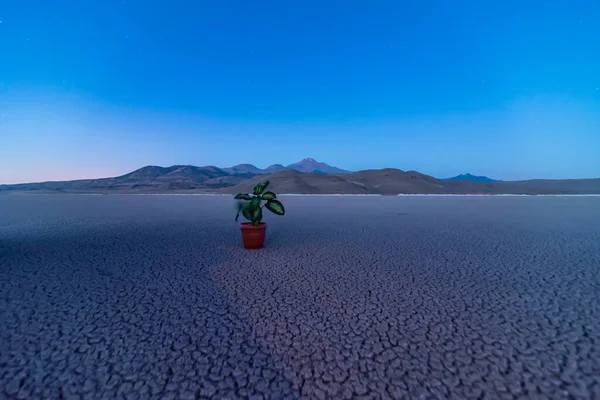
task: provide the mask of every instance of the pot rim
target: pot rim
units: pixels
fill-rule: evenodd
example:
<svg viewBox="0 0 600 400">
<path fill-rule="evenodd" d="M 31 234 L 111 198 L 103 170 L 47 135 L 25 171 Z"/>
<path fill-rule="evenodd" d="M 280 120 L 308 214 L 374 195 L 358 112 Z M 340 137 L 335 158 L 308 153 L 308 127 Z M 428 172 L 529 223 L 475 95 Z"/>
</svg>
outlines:
<svg viewBox="0 0 600 400">
<path fill-rule="evenodd" d="M 265 228 L 268 226 L 266 222 L 262 222 L 257 226 L 252 225 L 251 222 L 244 222 L 240 223 L 241 228 L 250 229 L 260 229 Z"/>
</svg>

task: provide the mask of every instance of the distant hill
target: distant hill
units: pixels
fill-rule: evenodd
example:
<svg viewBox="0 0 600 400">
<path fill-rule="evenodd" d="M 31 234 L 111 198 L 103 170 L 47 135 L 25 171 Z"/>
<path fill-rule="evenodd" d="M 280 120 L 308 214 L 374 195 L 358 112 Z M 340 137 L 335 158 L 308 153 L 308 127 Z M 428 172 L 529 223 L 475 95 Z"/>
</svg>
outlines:
<svg viewBox="0 0 600 400">
<path fill-rule="evenodd" d="M 303 173 L 296 170 L 282 170 L 267 176 L 256 176 L 251 179 L 236 186 L 224 188 L 218 191 L 221 193 L 230 193 L 251 192 L 255 185 L 265 179 L 270 180 L 270 187 L 279 194 L 291 193 L 298 194 L 320 194 L 324 193 L 333 194 L 365 194 L 369 193 L 367 188 L 359 183 L 351 182 L 344 178 L 338 175 L 331 175 L 308 173 Z"/>
<path fill-rule="evenodd" d="M 524 194 L 600 194 L 600 178 L 595 179 L 565 179 L 559 180 L 543 179 L 539 179 L 519 181 L 504 181 L 485 185 L 492 185 L 503 193 Z"/>
<path fill-rule="evenodd" d="M 475 182 L 486 182 L 490 183 L 495 182 L 501 182 L 500 180 L 496 180 L 489 178 L 485 176 L 476 176 L 469 173 L 465 173 L 467 174 L 461 174 L 457 176 L 449 178 L 445 178 L 441 180 L 449 180 L 458 181 L 463 180 Z"/>
<path fill-rule="evenodd" d="M 365 170 L 351 173 L 335 174 L 302 173 L 294 170 L 279 171 L 267 176 L 256 176 L 236 186 L 218 189 L 218 193 L 230 193 L 251 192 L 252 188 L 260 181 L 267 179 L 271 182 L 271 187 L 276 193 L 311 194 L 377 194 L 386 195 L 409 194 L 600 194 L 600 179 L 548 180 L 537 180 L 513 182 L 474 182 L 467 180 L 442 180 L 414 171 L 404 171 L 396 169 L 388 168 L 377 170 Z"/>
<path fill-rule="evenodd" d="M 232 167 L 222 169 L 228 173 L 233 174 L 262 174 L 266 172 L 263 170 L 251 164 L 239 164 Z"/>
</svg>

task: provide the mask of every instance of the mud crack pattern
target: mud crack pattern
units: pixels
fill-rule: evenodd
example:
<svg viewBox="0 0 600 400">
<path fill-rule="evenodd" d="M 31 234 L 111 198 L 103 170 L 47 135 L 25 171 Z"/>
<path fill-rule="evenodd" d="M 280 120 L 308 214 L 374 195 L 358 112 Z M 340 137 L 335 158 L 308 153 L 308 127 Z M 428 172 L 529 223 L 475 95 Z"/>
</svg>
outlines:
<svg viewBox="0 0 600 400">
<path fill-rule="evenodd" d="M 138 398 L 189 399 L 204 398 L 427 399 L 600 398 L 600 197 L 405 198 L 399 197 L 281 197 L 288 210 L 286 217 L 268 216 L 266 249 L 256 252 L 243 250 L 231 198 L 215 196 L 116 196 L 36 195 L 0 197 L 0 398 Z"/>
</svg>

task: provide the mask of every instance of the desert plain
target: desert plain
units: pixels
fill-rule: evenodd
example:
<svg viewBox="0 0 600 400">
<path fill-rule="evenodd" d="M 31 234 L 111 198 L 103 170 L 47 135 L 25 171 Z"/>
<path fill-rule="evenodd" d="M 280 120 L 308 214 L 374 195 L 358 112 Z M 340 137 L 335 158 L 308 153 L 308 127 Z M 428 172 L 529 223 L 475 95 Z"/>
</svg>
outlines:
<svg viewBox="0 0 600 400">
<path fill-rule="evenodd" d="M 231 196 L 126 195 L 53 195 L 0 195 L 0 398 L 161 398 L 184 399 L 207 398 L 427 399 L 600 398 L 600 197 L 522 196 L 370 196 L 282 196 L 286 216 L 266 215 L 267 237 L 263 251 L 244 251 Z"/>
</svg>

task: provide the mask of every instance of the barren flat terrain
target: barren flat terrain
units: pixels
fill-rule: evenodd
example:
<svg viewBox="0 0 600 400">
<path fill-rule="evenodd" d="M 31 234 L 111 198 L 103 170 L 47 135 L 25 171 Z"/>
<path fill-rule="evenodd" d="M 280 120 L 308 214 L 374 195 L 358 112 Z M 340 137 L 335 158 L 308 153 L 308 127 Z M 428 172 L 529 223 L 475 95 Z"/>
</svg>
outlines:
<svg viewBox="0 0 600 400">
<path fill-rule="evenodd" d="M 0 398 L 194 398 L 395 398 L 600 398 L 600 197 L 280 197 L 288 212 L 283 218 L 269 214 L 266 248 L 255 252 L 243 250 L 231 196 L 57 195 L 0 195 Z"/>
</svg>

